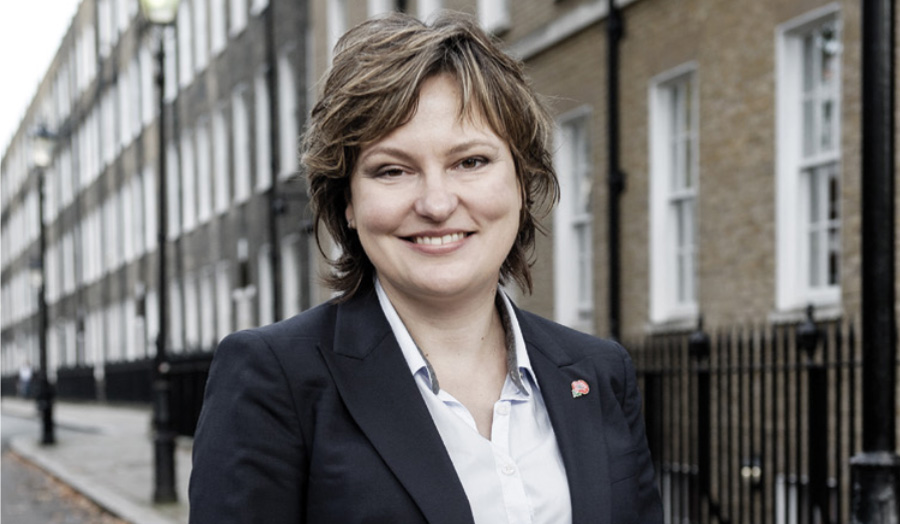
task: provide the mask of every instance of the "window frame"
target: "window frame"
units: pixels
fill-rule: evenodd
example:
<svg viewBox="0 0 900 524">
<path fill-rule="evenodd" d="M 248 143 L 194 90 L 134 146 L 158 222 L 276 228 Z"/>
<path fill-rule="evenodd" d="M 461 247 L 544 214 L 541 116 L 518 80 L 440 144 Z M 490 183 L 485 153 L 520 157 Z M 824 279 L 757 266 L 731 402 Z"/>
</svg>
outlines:
<svg viewBox="0 0 900 524">
<path fill-rule="evenodd" d="M 776 29 L 776 300 L 776 310 L 781 311 L 797 311 L 809 304 L 828 307 L 841 305 L 840 257 L 844 251 L 839 248 L 837 284 L 815 287 L 808 283 L 810 262 L 808 238 L 804 236 L 804 228 L 808 223 L 809 203 L 809 182 L 805 172 L 811 168 L 834 165 L 837 172 L 839 194 L 841 190 L 842 147 L 841 140 L 843 123 L 841 119 L 842 92 L 841 77 L 843 50 L 838 50 L 834 87 L 835 145 L 833 151 L 804 160 L 802 97 L 803 93 L 803 37 L 830 21 L 836 24 L 839 43 L 843 35 L 843 20 L 839 4 L 835 2 L 808 12 L 780 25 Z M 839 243 L 841 230 L 839 225 L 838 232 Z M 840 210 L 840 193 L 837 204 Z"/>
<path fill-rule="evenodd" d="M 593 186 L 595 181 L 594 150 L 592 140 L 592 122 L 593 112 L 591 106 L 581 106 L 558 117 L 556 123 L 556 139 L 557 149 L 554 160 L 560 186 L 560 200 L 554 211 L 553 237 L 554 241 L 554 314 L 558 322 L 588 333 L 595 332 L 596 299 L 595 288 L 596 279 L 594 257 L 594 211 L 578 213 L 565 198 L 574 181 L 572 170 L 576 169 L 581 173 L 588 173 L 591 186 L 588 205 L 593 199 Z M 577 235 L 574 230 L 579 224 L 587 226 L 589 245 L 582 253 L 588 255 L 586 278 L 589 282 L 583 282 L 578 278 L 580 261 Z M 566 139 L 566 128 L 577 123 L 583 127 L 583 138 L 587 147 L 585 159 L 576 160 L 572 154 L 578 146 Z M 585 301 L 578 295 L 583 291 L 588 291 L 588 297 Z M 580 169 L 572 166 L 582 161 L 584 165 Z"/>
<path fill-rule="evenodd" d="M 650 229 L 649 233 L 650 321 L 656 324 L 681 321 L 693 324 L 699 314 L 697 256 L 697 236 L 700 162 L 699 112 L 698 65 L 693 61 L 675 67 L 652 78 L 648 89 L 649 137 L 649 201 Z M 689 130 L 691 163 L 686 167 L 692 171 L 690 187 L 673 188 L 672 144 L 674 139 L 672 129 L 672 88 L 685 83 L 691 84 L 690 119 L 693 125 Z M 691 271 L 686 276 L 675 259 L 683 255 L 676 239 L 678 234 L 673 208 L 674 201 L 693 200 Z M 679 289 L 683 285 L 692 287 L 689 298 L 681 299 Z"/>
</svg>

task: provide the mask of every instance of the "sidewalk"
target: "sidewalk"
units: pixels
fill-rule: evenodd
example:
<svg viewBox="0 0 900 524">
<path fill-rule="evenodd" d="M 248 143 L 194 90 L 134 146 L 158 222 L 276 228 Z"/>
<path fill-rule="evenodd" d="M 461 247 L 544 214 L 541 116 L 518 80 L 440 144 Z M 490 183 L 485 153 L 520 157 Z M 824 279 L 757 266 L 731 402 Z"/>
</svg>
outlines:
<svg viewBox="0 0 900 524">
<path fill-rule="evenodd" d="M 191 464 L 191 439 L 179 438 L 176 448 L 176 486 L 179 502 L 171 504 L 156 504 L 152 502 L 154 484 L 153 443 L 150 407 L 121 407 L 92 403 L 55 402 L 54 417 L 57 429 L 57 444 L 43 447 L 38 443 L 39 435 L 15 437 L 10 444 L 11 451 L 35 464 L 118 517 L 135 524 L 188 524 L 187 490 Z M 3 397 L 0 405 L 3 415 L 37 419 L 35 402 Z"/>
</svg>

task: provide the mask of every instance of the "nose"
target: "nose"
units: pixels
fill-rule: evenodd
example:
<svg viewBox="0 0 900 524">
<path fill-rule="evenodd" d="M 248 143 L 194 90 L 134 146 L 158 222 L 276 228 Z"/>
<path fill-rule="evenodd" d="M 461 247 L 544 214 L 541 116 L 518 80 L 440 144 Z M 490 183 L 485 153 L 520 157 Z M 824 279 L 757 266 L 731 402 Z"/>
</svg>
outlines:
<svg viewBox="0 0 900 524">
<path fill-rule="evenodd" d="M 435 222 L 441 222 L 450 217 L 457 207 L 459 202 L 458 195 L 450 186 L 449 182 L 443 174 L 434 173 L 422 175 L 421 191 L 415 203 L 415 210 L 417 214 Z"/>
</svg>

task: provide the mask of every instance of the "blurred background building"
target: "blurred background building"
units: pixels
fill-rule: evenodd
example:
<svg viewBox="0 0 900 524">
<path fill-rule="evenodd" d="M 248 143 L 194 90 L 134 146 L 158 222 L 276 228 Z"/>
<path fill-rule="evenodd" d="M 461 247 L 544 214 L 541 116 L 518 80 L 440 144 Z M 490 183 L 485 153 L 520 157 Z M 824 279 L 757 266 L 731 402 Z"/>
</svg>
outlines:
<svg viewBox="0 0 900 524">
<path fill-rule="evenodd" d="M 630 342 L 647 392 L 648 425 L 670 512 L 707 516 L 771 514 L 777 509 L 799 513 L 803 503 L 839 522 L 849 513 L 849 474 L 839 464 L 858 448 L 858 335 L 852 331 L 861 309 L 861 15 L 859 2 L 818 0 L 740 3 L 714 0 L 620 0 L 612 14 L 607 0 L 182 0 L 176 25 L 166 40 L 164 144 L 159 141 L 152 37 L 138 14 L 137 0 L 84 0 L 2 161 L 2 362 L 6 395 L 21 364 L 38 362 L 40 304 L 31 271 L 39 254 L 40 223 L 45 228 L 48 369 L 63 397 L 147 400 L 150 385 L 131 393 L 112 383 L 141 384 L 159 327 L 158 286 L 168 288 L 169 351 L 201 371 L 184 402 L 199 403 L 205 367 L 218 339 L 231 331 L 283 319 L 330 297 L 316 279 L 325 268 L 317 250 L 297 159 L 297 141 L 339 35 L 363 19 L 396 9 L 426 19 L 442 7 L 471 13 L 524 63 L 537 91 L 546 96 L 558 125 L 555 157 L 563 195 L 536 246 L 533 295 L 516 294 L 520 306 L 579 329 Z M 804 443 L 821 421 L 808 420 L 811 381 L 779 370 L 829 361 L 826 428 L 838 436 L 826 442 L 825 498 L 809 478 L 816 456 Z M 733 457 L 710 460 L 723 477 L 702 477 L 701 421 L 689 417 L 702 393 L 702 381 L 692 363 L 700 362 L 727 386 L 709 417 L 729 434 L 714 435 L 707 448 Z M 30 159 L 31 134 L 43 124 L 58 137 L 49 168 L 41 172 Z M 157 225 L 162 205 L 168 212 L 168 282 L 158 282 Z M 796 331 L 806 319 L 816 321 L 814 348 L 825 344 L 832 353 L 804 353 Z M 161 203 L 155 189 L 163 147 L 170 190 Z M 689 356 L 688 334 L 700 332 L 701 322 L 710 338 Z M 44 217 L 39 217 L 38 172 L 45 173 Z M 684 372 L 682 383 L 663 382 L 662 368 Z M 782 457 L 764 453 L 769 448 L 796 446 Z M 660 340 L 674 348 L 658 361 Z"/>
</svg>

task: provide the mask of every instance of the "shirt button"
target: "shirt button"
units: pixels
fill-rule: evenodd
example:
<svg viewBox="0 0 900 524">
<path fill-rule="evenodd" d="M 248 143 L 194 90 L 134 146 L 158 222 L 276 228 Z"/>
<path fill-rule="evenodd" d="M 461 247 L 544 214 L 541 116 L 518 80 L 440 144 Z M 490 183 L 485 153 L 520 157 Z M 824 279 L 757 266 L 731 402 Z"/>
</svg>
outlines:
<svg viewBox="0 0 900 524">
<path fill-rule="evenodd" d="M 514 474 L 516 470 L 515 466 L 510 463 L 508 463 L 503 465 L 501 470 L 503 474 L 504 474 L 509 476 Z"/>
<path fill-rule="evenodd" d="M 508 415 L 510 411 L 510 406 L 508 403 L 504 402 L 502 403 L 501 403 L 497 406 L 496 411 L 499 415 Z"/>
</svg>

